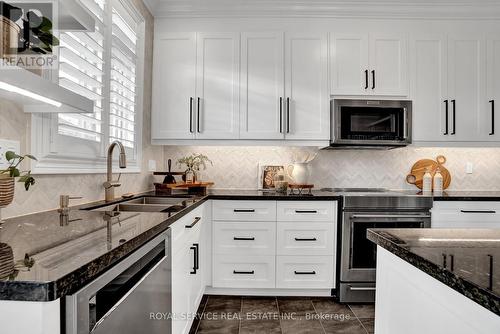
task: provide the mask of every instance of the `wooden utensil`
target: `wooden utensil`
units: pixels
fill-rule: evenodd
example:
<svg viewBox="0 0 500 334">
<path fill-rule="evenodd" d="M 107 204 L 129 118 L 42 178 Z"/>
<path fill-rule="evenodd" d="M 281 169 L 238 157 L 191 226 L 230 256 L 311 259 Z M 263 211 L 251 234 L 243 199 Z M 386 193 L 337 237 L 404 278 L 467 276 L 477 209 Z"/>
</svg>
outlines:
<svg viewBox="0 0 500 334">
<path fill-rule="evenodd" d="M 420 189 L 424 188 L 423 187 L 423 177 L 426 171 L 429 170 L 433 177 L 439 167 L 441 173 L 443 177 L 443 190 L 448 188 L 450 186 L 452 178 L 450 173 L 444 165 L 446 162 L 446 158 L 440 154 L 435 160 L 427 159 L 423 159 L 418 161 L 412 166 L 410 174 L 407 176 L 406 180 L 409 184 L 413 184 Z"/>
</svg>

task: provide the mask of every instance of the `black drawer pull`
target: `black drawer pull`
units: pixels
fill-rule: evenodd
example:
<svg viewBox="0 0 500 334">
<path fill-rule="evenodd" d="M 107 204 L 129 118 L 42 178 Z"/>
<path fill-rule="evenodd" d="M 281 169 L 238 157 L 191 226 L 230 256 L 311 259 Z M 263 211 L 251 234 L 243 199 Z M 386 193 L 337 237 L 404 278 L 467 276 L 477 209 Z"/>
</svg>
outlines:
<svg viewBox="0 0 500 334">
<path fill-rule="evenodd" d="M 254 213 L 255 211 L 255 209 L 234 209 L 234 211 L 233 209 L 234 213 Z"/>
<path fill-rule="evenodd" d="M 302 214 L 316 214 L 319 212 L 316 210 L 295 210 L 295 213 Z"/>
<path fill-rule="evenodd" d="M 253 271 L 233 271 L 233 274 L 240 275 L 254 275 L 255 273 L 255 271 L 251 270 Z"/>
<path fill-rule="evenodd" d="M 466 213 L 479 214 L 496 214 L 496 211 L 492 210 L 461 210 L 462 213 Z"/>
<path fill-rule="evenodd" d="M 304 272 L 298 271 L 294 271 L 295 275 L 316 275 L 316 272 L 314 271 Z"/>
<path fill-rule="evenodd" d="M 189 229 L 194 227 L 201 219 L 201 217 L 195 217 L 195 219 L 191 225 L 187 225 L 184 227 Z"/>
<path fill-rule="evenodd" d="M 295 241 L 317 241 L 317 238 L 295 238 Z"/>
<path fill-rule="evenodd" d="M 255 237 L 234 237 L 233 239 L 236 241 L 254 241 L 255 239 Z"/>
</svg>

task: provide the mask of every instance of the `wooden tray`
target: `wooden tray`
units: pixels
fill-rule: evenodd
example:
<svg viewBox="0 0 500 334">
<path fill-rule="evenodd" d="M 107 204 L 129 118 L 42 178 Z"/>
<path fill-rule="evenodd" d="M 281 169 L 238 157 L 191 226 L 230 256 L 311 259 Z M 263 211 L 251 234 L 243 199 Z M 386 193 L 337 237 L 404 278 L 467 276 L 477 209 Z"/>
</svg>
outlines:
<svg viewBox="0 0 500 334">
<path fill-rule="evenodd" d="M 188 194 L 199 195 L 206 195 L 207 191 L 207 188 L 214 185 L 214 182 L 196 182 L 191 184 L 183 183 L 167 184 L 159 183 L 155 183 L 155 189 L 157 193 L 166 194 L 171 195 L 173 190 L 186 189 L 188 192 Z"/>
<path fill-rule="evenodd" d="M 450 173 L 444 165 L 446 162 L 446 158 L 441 155 L 436 158 L 436 161 L 431 159 L 423 159 L 418 161 L 413 165 L 410 173 L 406 179 L 409 184 L 414 184 L 417 188 L 422 189 L 423 187 L 423 176 L 428 168 L 433 177 L 439 167 L 441 173 L 443 177 L 443 190 L 447 189 L 450 186 L 452 178 Z"/>
</svg>

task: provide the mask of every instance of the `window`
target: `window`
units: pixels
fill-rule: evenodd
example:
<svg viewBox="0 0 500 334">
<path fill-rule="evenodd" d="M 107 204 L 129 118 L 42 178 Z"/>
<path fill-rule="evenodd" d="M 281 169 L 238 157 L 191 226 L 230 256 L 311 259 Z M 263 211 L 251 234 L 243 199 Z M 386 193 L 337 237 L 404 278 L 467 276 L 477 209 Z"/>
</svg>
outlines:
<svg viewBox="0 0 500 334">
<path fill-rule="evenodd" d="M 33 115 L 33 153 L 42 158 L 32 170 L 39 173 L 57 173 L 102 172 L 105 167 L 106 150 L 109 143 L 119 139 L 127 149 L 128 171 L 134 172 L 139 171 L 142 142 L 142 92 L 136 85 L 142 81 L 144 50 L 144 19 L 128 0 L 81 0 L 82 3 L 95 18 L 95 31 L 91 32 L 65 31 L 60 34 L 58 81 L 61 86 L 88 98 L 95 102 L 93 114 L 69 114 Z"/>
</svg>

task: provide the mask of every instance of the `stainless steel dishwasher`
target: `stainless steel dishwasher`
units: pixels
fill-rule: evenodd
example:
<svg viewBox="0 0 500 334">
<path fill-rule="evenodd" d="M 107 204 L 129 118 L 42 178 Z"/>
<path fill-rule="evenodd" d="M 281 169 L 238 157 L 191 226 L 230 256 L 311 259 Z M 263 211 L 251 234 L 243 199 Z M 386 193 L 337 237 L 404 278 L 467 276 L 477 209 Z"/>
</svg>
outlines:
<svg viewBox="0 0 500 334">
<path fill-rule="evenodd" d="M 87 334 L 118 333 L 122 334 L 143 333 L 154 334 L 158 333 L 165 334 L 171 334 L 171 259 L 168 253 L 170 240 L 170 232 L 166 231 L 152 240 L 130 255 L 92 282 L 74 294 L 66 297 L 66 334 Z"/>
</svg>

